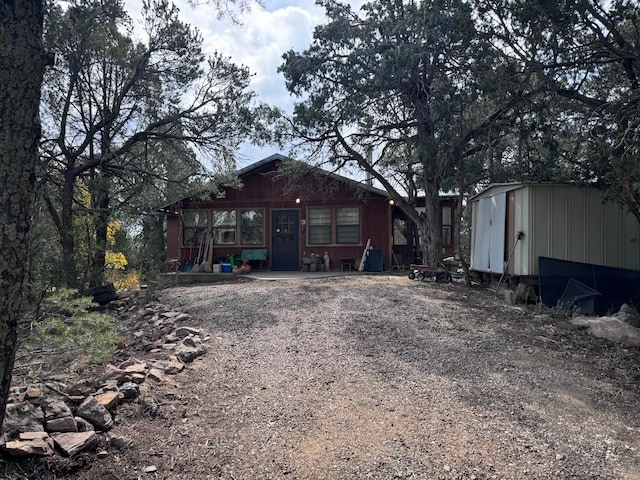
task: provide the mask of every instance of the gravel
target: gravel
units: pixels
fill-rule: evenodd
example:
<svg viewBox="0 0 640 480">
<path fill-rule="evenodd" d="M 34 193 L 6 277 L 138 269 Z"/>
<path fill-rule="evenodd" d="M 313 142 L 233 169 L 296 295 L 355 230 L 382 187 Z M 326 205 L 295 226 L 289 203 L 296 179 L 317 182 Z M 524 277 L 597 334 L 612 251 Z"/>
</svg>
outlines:
<svg viewBox="0 0 640 480">
<path fill-rule="evenodd" d="M 446 479 L 599 478 L 603 479 L 640 478 L 638 399 L 638 349 L 627 349 L 590 337 L 541 309 L 509 306 L 488 290 L 469 289 L 461 284 L 420 283 L 401 276 L 382 275 L 281 282 L 255 281 L 247 283 L 177 288 L 165 291 L 162 300 L 187 310 L 213 337 L 210 353 L 187 373 L 187 388 L 200 401 L 188 423 L 192 426 L 189 458 L 202 460 L 172 465 L 175 478 L 310 478 L 409 478 Z"/>
<path fill-rule="evenodd" d="M 259 280 L 173 288 L 161 292 L 160 301 L 192 316 L 188 326 L 201 327 L 210 337 L 207 354 L 195 360 L 183 373 L 146 393 L 145 405 L 124 405 L 117 415 L 117 433 L 135 440 L 135 447 L 115 454 L 105 461 L 88 461 L 65 478 L 60 468 L 55 478 L 170 479 L 498 479 L 640 479 L 638 389 L 640 351 L 593 338 L 548 309 L 507 305 L 491 291 L 454 284 L 413 282 L 405 276 L 380 274 L 276 281 Z"/>
</svg>

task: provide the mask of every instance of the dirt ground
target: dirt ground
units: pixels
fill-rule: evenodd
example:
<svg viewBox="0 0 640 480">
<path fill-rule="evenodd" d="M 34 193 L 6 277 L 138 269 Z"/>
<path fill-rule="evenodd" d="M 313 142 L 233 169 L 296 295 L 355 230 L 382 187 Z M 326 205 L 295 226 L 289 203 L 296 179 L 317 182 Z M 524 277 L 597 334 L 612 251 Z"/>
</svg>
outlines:
<svg viewBox="0 0 640 480">
<path fill-rule="evenodd" d="M 397 275 L 361 275 L 311 280 L 255 281 L 171 288 L 161 292 L 158 300 L 193 315 L 190 325 L 200 327 L 210 335 L 209 352 L 192 363 L 186 371 L 162 385 L 152 386 L 138 402 L 118 406 L 114 433 L 131 438 L 134 445 L 123 450 L 110 449 L 105 460 L 88 453 L 73 458 L 4 463 L 5 478 L 108 479 L 405 479 L 640 479 L 639 350 L 624 348 L 595 338 L 535 306 L 509 306 L 489 290 L 469 289 L 461 284 L 422 283 Z"/>
</svg>

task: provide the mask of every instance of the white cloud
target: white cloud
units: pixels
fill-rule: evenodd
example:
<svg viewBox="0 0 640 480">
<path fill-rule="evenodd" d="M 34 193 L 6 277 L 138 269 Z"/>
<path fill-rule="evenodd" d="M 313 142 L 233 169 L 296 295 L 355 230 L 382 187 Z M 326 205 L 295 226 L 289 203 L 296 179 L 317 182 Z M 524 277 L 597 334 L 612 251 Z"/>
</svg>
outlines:
<svg viewBox="0 0 640 480">
<path fill-rule="evenodd" d="M 282 55 L 289 50 L 301 51 L 309 47 L 312 41 L 314 28 L 326 20 L 323 9 L 310 0 L 265 0 L 265 9 L 254 7 L 240 18 L 242 25 L 234 24 L 230 19 L 219 19 L 217 10 L 207 3 L 193 7 L 186 0 L 176 0 L 175 3 L 180 10 L 181 19 L 197 28 L 203 37 L 205 51 L 211 52 L 217 51 L 231 58 L 234 63 L 248 67 L 253 76 L 251 86 L 260 101 L 279 108 L 290 113 L 295 102 L 286 89 L 283 76 L 276 71 L 282 63 Z M 276 152 L 272 149 L 260 149 L 253 147 L 247 147 L 242 151 L 249 161 L 255 161 Z M 136 0 L 125 0 L 126 7 L 134 21 L 139 15 L 142 1 Z M 359 8 L 364 0 L 351 0 L 353 8 Z"/>
</svg>

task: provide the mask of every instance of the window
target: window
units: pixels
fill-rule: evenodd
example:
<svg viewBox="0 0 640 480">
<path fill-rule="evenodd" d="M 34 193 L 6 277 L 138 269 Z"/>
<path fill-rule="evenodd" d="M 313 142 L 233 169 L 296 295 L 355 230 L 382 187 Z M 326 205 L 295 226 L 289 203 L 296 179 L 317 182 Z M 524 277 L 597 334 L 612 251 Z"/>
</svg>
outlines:
<svg viewBox="0 0 640 480">
<path fill-rule="evenodd" d="M 393 244 L 399 246 L 408 245 L 407 236 L 407 220 L 400 218 L 394 218 L 393 223 Z"/>
<path fill-rule="evenodd" d="M 331 209 L 327 208 L 313 208 L 308 211 L 309 244 L 330 244 L 332 239 Z"/>
<path fill-rule="evenodd" d="M 307 213 L 308 231 L 308 245 L 339 244 L 360 244 L 360 210 L 357 208 L 310 208 Z"/>
<path fill-rule="evenodd" d="M 360 233 L 359 208 L 336 208 L 336 244 L 356 244 L 360 243 Z"/>
<path fill-rule="evenodd" d="M 236 244 L 236 210 L 221 211 L 212 211 L 212 220 L 214 231 L 214 240 L 217 245 L 232 245 Z"/>
<path fill-rule="evenodd" d="M 448 206 L 442 206 L 442 234 L 443 246 L 448 246 L 452 245 L 452 207 Z"/>
<path fill-rule="evenodd" d="M 201 243 L 207 230 L 207 211 L 197 211 L 185 211 L 182 218 L 183 230 L 183 246 L 199 246 Z"/>
<path fill-rule="evenodd" d="M 241 231 L 240 236 L 242 245 L 262 245 L 264 242 L 264 216 L 263 211 L 257 210 L 241 210 Z"/>
</svg>

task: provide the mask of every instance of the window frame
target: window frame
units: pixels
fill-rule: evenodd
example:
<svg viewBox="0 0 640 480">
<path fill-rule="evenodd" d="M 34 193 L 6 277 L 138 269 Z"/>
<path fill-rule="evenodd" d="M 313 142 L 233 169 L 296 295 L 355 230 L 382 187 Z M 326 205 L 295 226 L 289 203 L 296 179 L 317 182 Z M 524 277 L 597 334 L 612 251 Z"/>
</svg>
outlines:
<svg viewBox="0 0 640 480">
<path fill-rule="evenodd" d="M 361 206 L 351 207 L 334 206 L 330 207 L 322 206 L 306 207 L 306 219 L 307 229 L 305 238 L 307 247 L 336 246 L 341 246 L 362 245 L 362 210 Z M 348 242 L 338 242 L 339 232 L 340 227 L 353 227 L 357 225 L 357 242 L 352 243 Z M 353 210 L 357 212 L 357 223 L 345 224 L 338 225 L 338 210 Z M 319 224 L 313 224 L 313 216 L 311 212 L 320 210 L 324 210 L 329 212 L 329 223 Z M 317 242 L 313 243 L 312 238 L 315 234 L 312 230 L 321 228 L 328 229 L 328 242 Z M 327 236 L 326 231 L 323 236 Z"/>
</svg>

